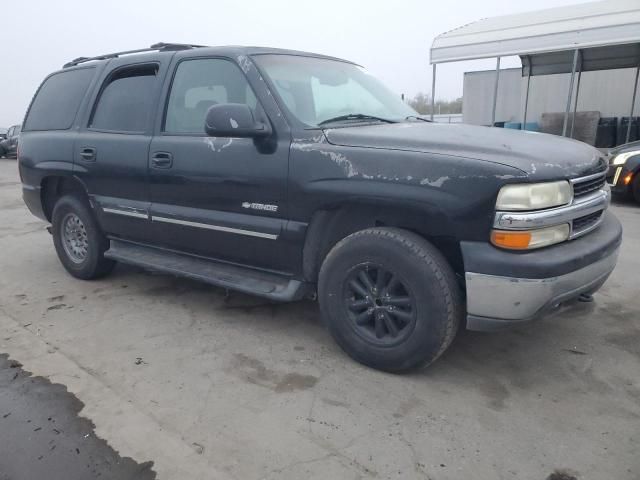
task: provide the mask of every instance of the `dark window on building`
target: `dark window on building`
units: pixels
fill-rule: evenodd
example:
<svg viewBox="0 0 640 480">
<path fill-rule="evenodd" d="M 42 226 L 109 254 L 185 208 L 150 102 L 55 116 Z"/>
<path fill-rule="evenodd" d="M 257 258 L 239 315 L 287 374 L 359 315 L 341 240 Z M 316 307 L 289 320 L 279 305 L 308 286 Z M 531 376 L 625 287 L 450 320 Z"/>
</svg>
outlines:
<svg viewBox="0 0 640 480">
<path fill-rule="evenodd" d="M 95 73 L 95 68 L 84 68 L 82 69 L 70 70 L 57 73 L 50 76 L 43 82 L 32 102 L 26 118 L 23 130 L 66 130 L 72 126 L 82 100 Z"/>
<path fill-rule="evenodd" d="M 154 64 L 141 66 L 129 67 L 118 70 L 108 78 L 101 92 L 89 123 L 89 127 L 95 129 L 122 132 L 144 132 L 148 125 L 157 78 L 158 65 Z"/>
<path fill-rule="evenodd" d="M 204 134 L 204 126 L 207 110 L 213 105 L 221 103 L 244 103 L 255 109 L 257 100 L 246 79 L 237 65 L 230 61 L 222 59 L 196 59 L 181 62 L 178 66 L 173 81 L 167 107 L 164 130 L 169 133 L 183 133 Z"/>
</svg>

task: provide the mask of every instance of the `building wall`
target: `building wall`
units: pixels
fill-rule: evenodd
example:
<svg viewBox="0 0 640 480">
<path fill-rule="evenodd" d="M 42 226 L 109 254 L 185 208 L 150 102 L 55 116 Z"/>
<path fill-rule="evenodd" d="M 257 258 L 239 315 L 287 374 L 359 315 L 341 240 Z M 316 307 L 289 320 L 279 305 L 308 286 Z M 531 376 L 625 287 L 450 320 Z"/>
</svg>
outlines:
<svg viewBox="0 0 640 480">
<path fill-rule="evenodd" d="M 578 99 L 577 111 L 599 111 L 603 117 L 614 116 L 628 116 L 635 77 L 635 69 L 586 72 L 582 74 Z M 463 122 L 488 126 L 491 122 L 491 116 L 495 75 L 495 71 L 465 72 L 463 90 Z M 527 122 L 538 122 L 543 112 L 564 112 L 570 80 L 569 74 L 531 77 L 527 117 Z M 526 77 L 522 78 L 520 68 L 501 70 L 496 115 L 496 121 L 522 121 L 526 84 Z M 640 90 L 637 96 L 634 115 L 640 116 Z"/>
<path fill-rule="evenodd" d="M 493 100 L 495 84 L 495 71 L 468 72 L 464 73 L 463 96 L 463 122 L 479 125 L 490 125 L 491 121 Z M 496 121 L 508 121 L 515 120 L 520 109 L 520 83 L 521 73 L 520 69 L 505 69 L 500 72 L 498 92 L 498 101 L 496 107 Z"/>
</svg>

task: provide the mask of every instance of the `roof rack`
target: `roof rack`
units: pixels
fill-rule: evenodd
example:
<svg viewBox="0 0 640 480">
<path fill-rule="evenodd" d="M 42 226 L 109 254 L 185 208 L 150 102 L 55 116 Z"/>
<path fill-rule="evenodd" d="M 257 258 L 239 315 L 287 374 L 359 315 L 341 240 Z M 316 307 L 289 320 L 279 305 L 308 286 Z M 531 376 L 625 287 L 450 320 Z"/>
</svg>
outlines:
<svg viewBox="0 0 640 480">
<path fill-rule="evenodd" d="M 154 51 L 175 51 L 206 47 L 203 45 L 185 44 L 175 43 L 168 43 L 160 42 L 150 46 L 149 48 L 138 49 L 119 52 L 90 57 L 79 57 L 63 65 L 63 68 L 68 68 L 83 63 L 96 60 L 102 60 L 120 57 L 119 56 Z"/>
</svg>

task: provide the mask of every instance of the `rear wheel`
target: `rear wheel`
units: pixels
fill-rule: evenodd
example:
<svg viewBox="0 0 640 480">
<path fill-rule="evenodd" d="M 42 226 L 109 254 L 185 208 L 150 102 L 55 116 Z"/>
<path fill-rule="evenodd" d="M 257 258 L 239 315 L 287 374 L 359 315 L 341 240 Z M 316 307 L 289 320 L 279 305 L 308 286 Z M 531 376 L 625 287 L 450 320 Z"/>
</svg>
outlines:
<svg viewBox="0 0 640 480">
<path fill-rule="evenodd" d="M 107 274 L 113 269 L 115 262 L 104 257 L 104 253 L 109 247 L 109 241 L 102 233 L 86 203 L 75 195 L 67 195 L 58 200 L 54 207 L 52 217 L 52 230 L 54 245 L 60 261 L 68 272 L 75 277 L 83 279 L 93 279 L 101 277 Z"/>
<path fill-rule="evenodd" d="M 318 287 L 319 299 L 323 317 L 336 341 L 348 354 L 361 363 L 379 369 L 397 372 L 429 364 L 438 358 L 453 340 L 462 316 L 462 304 L 454 273 L 440 252 L 423 238 L 411 232 L 393 228 L 371 228 L 353 234 L 342 240 L 330 251 L 321 268 Z"/>
</svg>

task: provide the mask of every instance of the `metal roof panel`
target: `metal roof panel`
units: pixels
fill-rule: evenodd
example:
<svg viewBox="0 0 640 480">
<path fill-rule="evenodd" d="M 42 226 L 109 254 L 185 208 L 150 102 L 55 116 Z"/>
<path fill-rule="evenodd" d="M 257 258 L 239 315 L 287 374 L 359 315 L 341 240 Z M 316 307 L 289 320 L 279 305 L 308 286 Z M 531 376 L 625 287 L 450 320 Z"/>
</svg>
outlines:
<svg viewBox="0 0 640 480">
<path fill-rule="evenodd" d="M 431 63 L 438 63 L 515 55 L 530 55 L 534 54 L 640 42 L 640 0 L 603 0 L 588 3 L 484 19 L 458 28 L 442 34 L 434 39 L 431 49 Z"/>
</svg>

